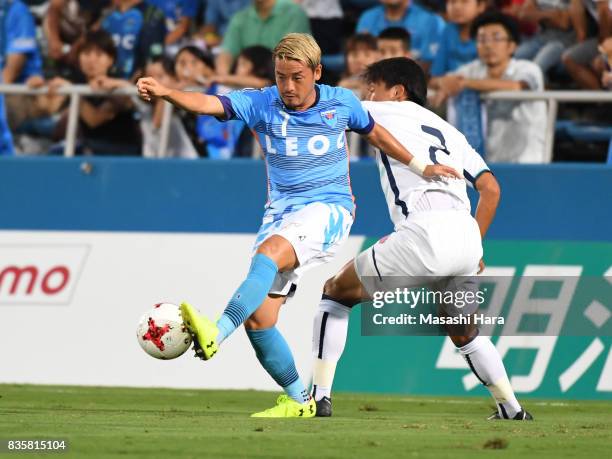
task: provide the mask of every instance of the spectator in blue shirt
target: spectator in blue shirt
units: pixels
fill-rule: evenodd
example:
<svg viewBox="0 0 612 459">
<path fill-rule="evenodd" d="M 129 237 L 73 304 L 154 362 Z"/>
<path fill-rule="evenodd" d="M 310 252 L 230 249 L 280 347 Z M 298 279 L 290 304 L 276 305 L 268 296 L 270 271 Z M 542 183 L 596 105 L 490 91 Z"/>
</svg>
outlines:
<svg viewBox="0 0 612 459">
<path fill-rule="evenodd" d="M 440 44 L 431 69 L 431 76 L 438 77 L 455 70 L 461 66 L 474 60 L 478 57 L 475 40 L 471 38 L 470 33 L 471 26 L 476 17 L 486 9 L 486 0 L 447 0 L 446 4 L 447 18 L 448 22 L 446 24 L 440 40 Z"/>
<path fill-rule="evenodd" d="M 115 7 L 102 21 L 102 28 L 112 36 L 117 48 L 117 55 L 115 65 L 115 71 L 119 77 L 127 79 L 137 78 L 144 68 L 147 61 L 154 57 L 162 54 L 164 49 L 164 41 L 166 34 L 164 13 L 153 5 L 148 5 L 141 0 L 114 0 Z"/>
<path fill-rule="evenodd" d="M 221 41 L 221 37 L 223 37 L 228 26 L 231 18 L 236 12 L 246 7 L 250 4 L 250 0 L 208 0 L 206 6 L 204 14 L 204 25 L 202 31 L 206 44 L 212 47 L 219 45 Z"/>
<path fill-rule="evenodd" d="M 167 32 L 164 42 L 167 47 L 171 47 L 173 51 L 168 54 L 175 55 L 182 43 L 184 44 L 189 34 L 190 28 L 198 11 L 198 0 L 146 0 L 146 2 L 160 9 L 163 13 L 165 17 L 165 25 Z"/>
<path fill-rule="evenodd" d="M 471 28 L 474 21 L 486 8 L 487 0 L 446 0 L 447 21 L 440 41 L 440 45 L 431 69 L 432 77 L 428 85 L 437 91 L 431 101 L 432 105 L 439 105 L 445 97 L 445 90 L 443 76 L 478 58 L 476 42 L 471 35 Z M 447 107 L 447 120 L 465 135 L 472 146 L 480 153 L 484 154 L 484 140 L 482 127 L 482 109 L 479 92 L 471 90 L 465 90 L 449 99 Z"/>
<path fill-rule="evenodd" d="M 17 83 L 24 83 L 28 78 L 42 74 L 42 63 L 36 40 L 34 20 L 26 5 L 19 0 L 0 0 L 0 67 L 2 73 L 0 80 L 4 84 Z M 7 110 L 4 96 L 0 94 L 0 155 L 7 154 L 13 154 L 13 145 L 11 133 L 8 126 Z M 6 96 L 6 103 L 8 107 L 8 113 L 16 114 L 12 107 L 26 109 L 24 105 L 24 97 L 19 95 Z"/>
<path fill-rule="evenodd" d="M 402 27 L 410 32 L 412 44 L 412 54 L 426 70 L 428 70 L 436 54 L 444 24 L 444 20 L 439 16 L 414 3 L 410 0 L 380 0 L 381 5 L 367 10 L 360 17 L 357 26 L 357 33 L 368 33 L 377 36 L 385 29 L 392 27 Z"/>
<path fill-rule="evenodd" d="M 42 63 L 36 39 L 36 34 L 34 20 L 26 5 L 19 0 L 0 0 L 0 66 L 2 70 L 2 79 L 5 84 L 16 83 L 24 83 L 30 76 L 42 74 Z"/>
</svg>

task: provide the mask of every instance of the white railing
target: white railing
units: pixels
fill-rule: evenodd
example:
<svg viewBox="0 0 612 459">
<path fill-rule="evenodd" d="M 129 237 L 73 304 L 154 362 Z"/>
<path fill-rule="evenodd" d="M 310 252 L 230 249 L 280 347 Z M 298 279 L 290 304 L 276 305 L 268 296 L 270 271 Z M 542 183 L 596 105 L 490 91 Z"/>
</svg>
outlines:
<svg viewBox="0 0 612 459">
<path fill-rule="evenodd" d="M 587 103 L 591 102 L 606 103 L 612 103 L 612 91 L 500 91 L 482 94 L 482 100 L 532 101 L 539 100 L 548 102 L 548 107 L 545 146 L 547 157 L 551 161 L 553 151 L 555 127 L 559 102 Z M 78 121 L 79 103 L 81 97 L 100 96 L 138 96 L 135 86 L 110 91 L 94 90 L 89 85 L 65 85 L 56 89 L 53 94 L 66 95 L 70 98 L 64 155 L 68 157 L 74 156 Z M 173 110 L 172 104 L 166 102 L 160 129 L 160 142 L 156 157 L 166 157 L 171 118 Z M 34 89 L 25 85 L 5 84 L 0 84 L 0 93 L 9 94 L 37 95 L 48 94 L 50 90 L 46 87 Z M 193 91 L 199 88 L 192 88 Z"/>
<path fill-rule="evenodd" d="M 557 115 L 559 102 L 587 103 L 594 102 L 604 102 L 608 103 L 612 102 L 612 91 L 556 91 L 502 91 L 480 94 L 483 100 L 531 101 L 545 101 L 548 103 L 547 112 L 547 122 L 545 136 L 545 153 L 549 163 L 552 160 L 554 143 L 555 126 Z"/>
<path fill-rule="evenodd" d="M 51 94 L 69 96 L 69 101 L 67 125 L 64 149 L 64 156 L 69 157 L 74 156 L 75 151 L 79 114 L 79 105 L 81 97 L 104 96 L 131 96 L 137 98 L 138 94 L 137 90 L 135 86 L 120 88 L 113 90 L 94 90 L 89 85 L 79 84 L 61 86 L 55 89 Z M 160 143 L 156 157 L 164 157 L 167 149 L 171 117 L 173 109 L 172 104 L 166 102 L 160 129 Z M 31 88 L 25 85 L 9 84 L 0 84 L 0 93 L 11 94 L 32 95 L 30 96 L 50 94 L 49 87 Z"/>
</svg>

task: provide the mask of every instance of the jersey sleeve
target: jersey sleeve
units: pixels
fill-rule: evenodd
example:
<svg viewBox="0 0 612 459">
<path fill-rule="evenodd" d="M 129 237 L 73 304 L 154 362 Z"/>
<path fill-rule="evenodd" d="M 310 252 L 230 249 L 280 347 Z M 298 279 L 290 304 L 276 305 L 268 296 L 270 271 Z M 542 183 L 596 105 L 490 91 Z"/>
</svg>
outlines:
<svg viewBox="0 0 612 459">
<path fill-rule="evenodd" d="M 7 29 L 6 34 L 7 39 L 6 46 L 6 54 L 28 54 L 36 51 L 37 47 L 34 21 L 32 15 L 24 4 L 20 3 L 15 3 L 11 9 L 6 21 L 6 25 Z"/>
<path fill-rule="evenodd" d="M 463 173 L 465 180 L 469 186 L 475 188 L 475 182 L 484 172 L 490 172 L 490 169 L 480 154 L 477 153 L 466 140 L 465 143 L 466 149 L 463 164 Z"/>
<path fill-rule="evenodd" d="M 362 135 L 366 135 L 370 133 L 374 127 L 375 123 L 374 120 L 368 111 L 351 91 L 346 90 L 346 103 L 349 109 L 349 116 L 348 127 L 349 129 Z"/>
<path fill-rule="evenodd" d="M 261 108 L 265 106 L 266 95 L 264 90 L 244 89 L 246 90 L 233 91 L 225 95 L 216 95 L 223 105 L 225 113 L 224 121 L 235 119 L 244 121 L 247 125 L 252 126 L 261 118 L 260 114 Z"/>
</svg>

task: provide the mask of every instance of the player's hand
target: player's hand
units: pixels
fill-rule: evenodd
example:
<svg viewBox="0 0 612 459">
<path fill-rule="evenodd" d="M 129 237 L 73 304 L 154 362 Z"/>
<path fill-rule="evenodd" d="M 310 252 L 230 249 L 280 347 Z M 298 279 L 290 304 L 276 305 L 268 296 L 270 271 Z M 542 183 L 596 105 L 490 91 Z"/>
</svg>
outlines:
<svg viewBox="0 0 612 459">
<path fill-rule="evenodd" d="M 138 79 L 136 84 L 138 91 L 139 95 L 143 100 L 147 101 L 151 101 L 152 97 L 164 97 L 168 95 L 171 90 L 165 86 L 158 82 L 154 78 L 148 77 Z"/>
<path fill-rule="evenodd" d="M 477 274 L 481 274 L 484 270 L 485 268 L 485 264 L 483 259 L 481 257 L 481 260 L 479 262 L 479 271 L 478 269 Z"/>
<path fill-rule="evenodd" d="M 463 179 L 463 176 L 451 167 L 445 165 L 439 164 L 435 164 L 433 165 L 427 165 L 423 172 L 423 177 L 441 177 L 452 178 Z"/>
</svg>

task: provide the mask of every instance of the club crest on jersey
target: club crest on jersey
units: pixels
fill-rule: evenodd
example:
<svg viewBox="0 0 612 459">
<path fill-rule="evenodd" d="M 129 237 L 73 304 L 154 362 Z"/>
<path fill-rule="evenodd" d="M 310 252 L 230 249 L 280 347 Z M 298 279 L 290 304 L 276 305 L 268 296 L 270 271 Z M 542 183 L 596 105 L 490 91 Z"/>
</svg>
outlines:
<svg viewBox="0 0 612 459">
<path fill-rule="evenodd" d="M 330 110 L 322 112 L 321 113 L 322 120 L 329 126 L 333 128 L 334 127 L 336 126 L 337 122 L 336 110 L 334 109 L 335 110 Z"/>
</svg>

